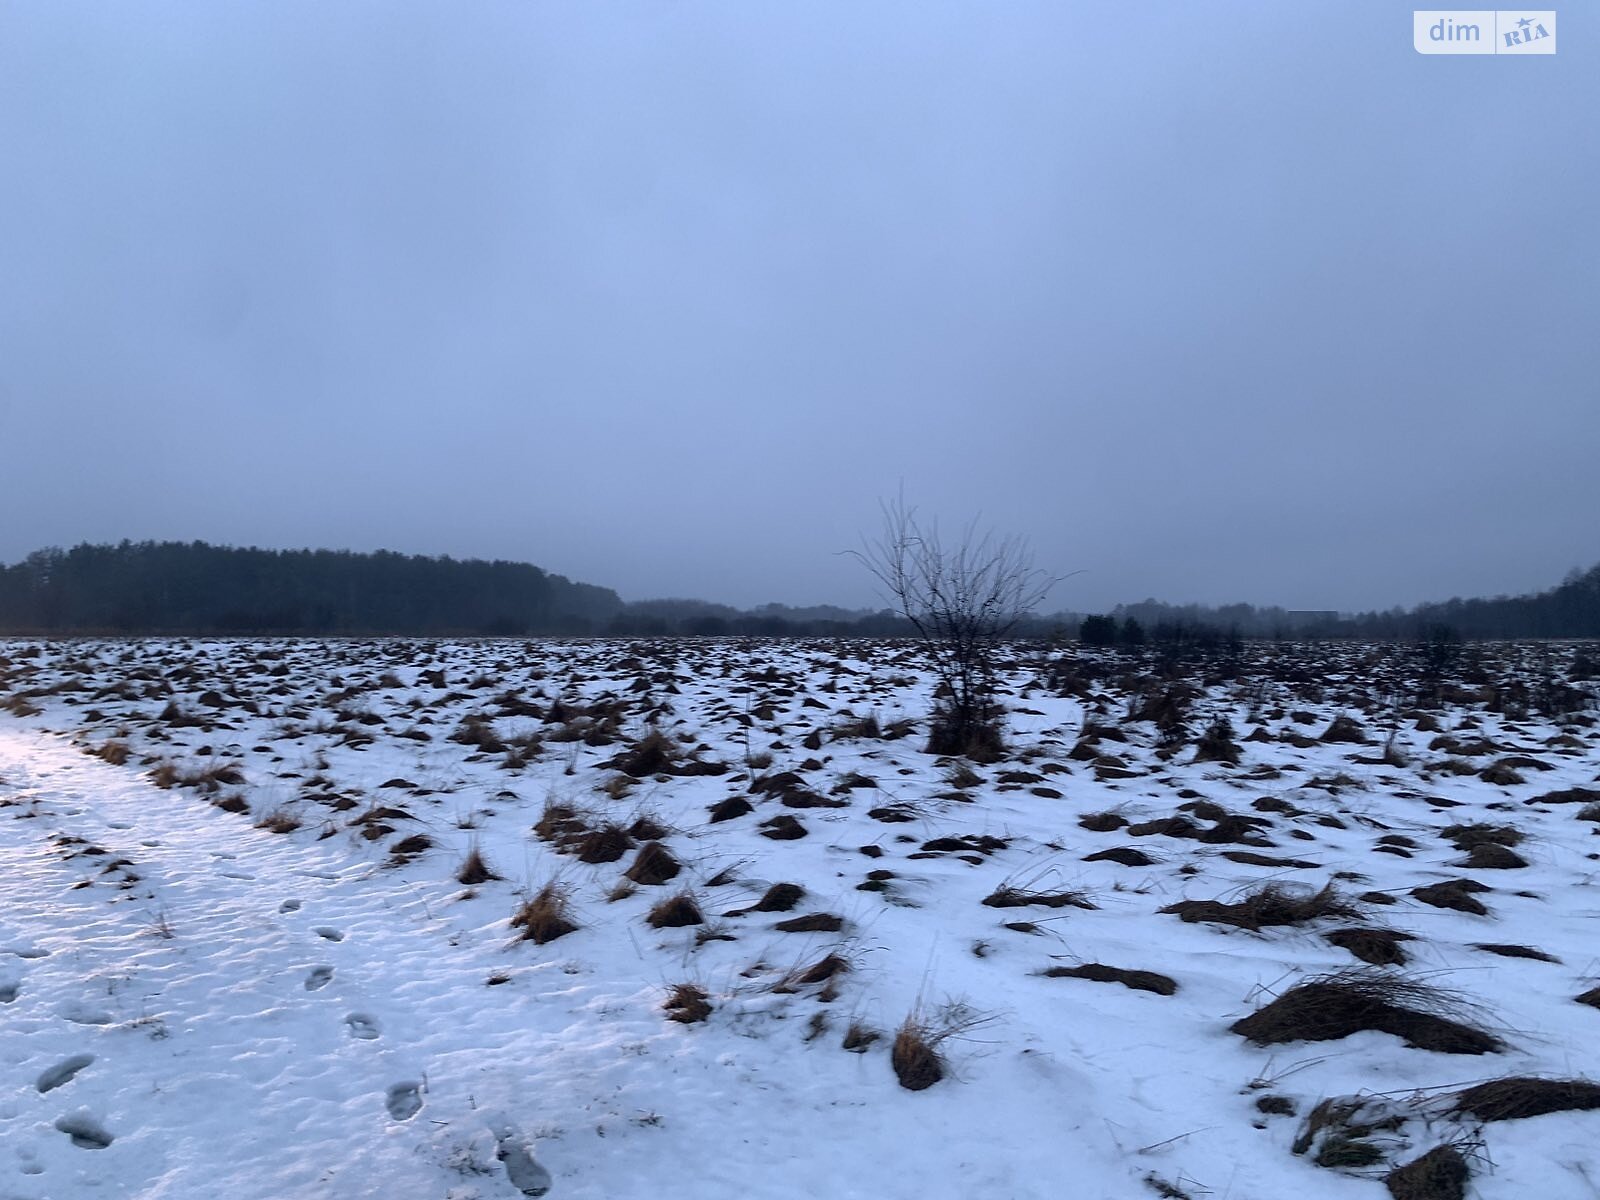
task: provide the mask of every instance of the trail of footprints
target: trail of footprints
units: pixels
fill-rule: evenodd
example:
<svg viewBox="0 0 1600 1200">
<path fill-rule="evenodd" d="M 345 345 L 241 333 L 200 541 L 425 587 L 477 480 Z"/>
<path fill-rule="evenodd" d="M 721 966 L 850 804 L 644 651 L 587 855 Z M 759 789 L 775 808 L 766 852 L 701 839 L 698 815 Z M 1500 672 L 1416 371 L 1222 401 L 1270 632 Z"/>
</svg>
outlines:
<svg viewBox="0 0 1600 1200">
<path fill-rule="evenodd" d="M 68 1137 L 72 1145 L 85 1150 L 103 1150 L 112 1146 L 116 1138 L 93 1112 L 82 1108 L 62 1115 L 53 1122 L 53 1127 Z M 386 1088 L 384 1107 L 390 1118 L 401 1123 L 413 1119 L 424 1107 L 425 1082 L 405 1079 Z M 40 1072 L 35 1081 L 35 1090 L 43 1096 L 67 1086 L 98 1060 L 96 1054 L 84 1052 L 71 1055 Z M 359 1040 L 377 1040 L 383 1034 L 380 1020 L 370 1013 L 355 1010 L 343 1017 L 349 1036 Z M 313 966 L 304 979 L 304 989 L 311 993 L 325 988 L 335 979 L 335 967 L 325 964 Z M 23 992 L 24 977 L 13 974 L 0 975 L 0 1003 L 13 1004 Z M 26 962 L 46 958 L 50 951 L 30 946 L 8 946 L 0 952 Z M 311 931 L 320 938 L 336 943 L 345 940 L 343 931 L 331 926 L 316 926 Z M 39 1174 L 45 1169 L 30 1154 L 22 1153 L 20 1167 L 24 1174 Z M 63 1018 L 79 1024 L 105 1024 L 111 1018 L 86 1020 L 76 1009 L 63 1012 Z M 277 911 L 286 915 L 300 911 L 304 904 L 297 898 L 283 900 Z"/>
<path fill-rule="evenodd" d="M 423 1094 L 426 1090 L 424 1082 L 406 1080 L 390 1085 L 385 1094 L 385 1109 L 393 1120 L 403 1122 L 414 1118 L 424 1107 Z M 382 1037 L 382 1023 L 375 1015 L 362 1011 L 351 1011 L 343 1019 L 348 1036 L 356 1040 L 373 1041 Z M 309 970 L 303 980 L 303 989 L 308 992 L 320 991 L 332 984 L 337 968 L 328 964 L 317 964 Z M 343 931 L 333 926 L 321 925 L 312 928 L 312 932 L 321 939 L 336 943 L 342 942 L 346 936 Z M 278 909 L 279 914 L 291 914 L 301 911 L 304 903 L 296 897 L 283 900 Z"/>
</svg>

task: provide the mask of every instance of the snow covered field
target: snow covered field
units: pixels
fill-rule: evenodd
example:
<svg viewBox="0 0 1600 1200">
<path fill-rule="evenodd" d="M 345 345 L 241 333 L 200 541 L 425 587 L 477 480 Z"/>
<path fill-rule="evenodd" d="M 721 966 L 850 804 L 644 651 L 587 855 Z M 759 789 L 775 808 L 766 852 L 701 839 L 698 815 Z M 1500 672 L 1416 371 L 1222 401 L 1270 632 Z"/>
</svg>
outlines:
<svg viewBox="0 0 1600 1200">
<path fill-rule="evenodd" d="M 1585 1088 L 1462 1093 L 1500 1077 L 1600 1078 L 1600 960 L 1595 941 L 1600 773 L 1592 647 L 1488 646 L 1430 680 L 1409 648 L 1259 646 L 1158 672 L 1153 657 L 1019 648 L 1004 669 L 1010 754 L 992 765 L 934 759 L 920 750 L 931 686 L 914 647 L 892 643 L 243 641 L 0 641 L 0 1197 L 337 1198 L 682 1198 L 1384 1197 L 1388 1171 L 1448 1142 L 1471 1171 L 1464 1194 L 1490 1200 L 1600 1197 L 1600 1111 L 1519 1112 L 1600 1104 Z M 1229 1028 L 1282 996 L 1325 1002 L 1287 1018 L 1288 1041 Z M 912 1063 L 901 1087 L 891 1051 L 908 1018 L 937 1057 Z M 1376 998 L 1345 1030 L 1317 979 Z"/>
</svg>

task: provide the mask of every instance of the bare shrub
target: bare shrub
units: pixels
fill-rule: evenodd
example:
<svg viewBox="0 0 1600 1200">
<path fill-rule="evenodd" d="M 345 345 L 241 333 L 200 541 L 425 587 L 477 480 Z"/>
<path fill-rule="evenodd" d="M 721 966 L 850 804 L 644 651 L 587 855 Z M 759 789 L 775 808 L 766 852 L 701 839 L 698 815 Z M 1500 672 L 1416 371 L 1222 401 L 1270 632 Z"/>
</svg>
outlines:
<svg viewBox="0 0 1600 1200">
<path fill-rule="evenodd" d="M 1026 541 L 1015 537 L 1001 538 L 970 525 L 958 545 L 946 546 L 935 523 L 923 523 L 901 497 L 882 506 L 883 525 L 879 537 L 853 553 L 882 586 L 896 613 L 912 624 L 928 653 L 939 682 L 926 750 L 931 753 L 994 762 L 1004 751 L 995 687 L 994 651 L 1057 582 L 1034 566 Z"/>
</svg>

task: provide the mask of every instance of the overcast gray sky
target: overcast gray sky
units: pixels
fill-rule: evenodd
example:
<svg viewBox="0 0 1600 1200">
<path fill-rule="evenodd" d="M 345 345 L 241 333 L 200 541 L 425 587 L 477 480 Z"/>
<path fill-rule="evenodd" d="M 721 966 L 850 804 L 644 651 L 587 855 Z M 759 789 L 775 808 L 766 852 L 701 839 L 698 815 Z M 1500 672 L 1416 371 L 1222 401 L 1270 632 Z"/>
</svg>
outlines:
<svg viewBox="0 0 1600 1200">
<path fill-rule="evenodd" d="M 1560 53 L 1540 58 L 1417 56 L 1409 6 L 1378 0 L 1175 0 L 1134 5 L 1020 0 L 433 0 L 10 0 L 0 8 L 0 560 L 82 540 L 166 538 L 521 558 L 635 598 L 688 594 L 729 602 L 872 603 L 870 582 L 839 550 L 854 545 L 895 489 L 949 525 L 973 516 L 1032 538 L 1040 563 L 1066 573 L 1048 607 L 1094 609 L 1146 597 L 1349 609 L 1545 587 L 1600 555 L 1600 165 L 1600 47 L 1592 4 L 1559 9 Z"/>
</svg>

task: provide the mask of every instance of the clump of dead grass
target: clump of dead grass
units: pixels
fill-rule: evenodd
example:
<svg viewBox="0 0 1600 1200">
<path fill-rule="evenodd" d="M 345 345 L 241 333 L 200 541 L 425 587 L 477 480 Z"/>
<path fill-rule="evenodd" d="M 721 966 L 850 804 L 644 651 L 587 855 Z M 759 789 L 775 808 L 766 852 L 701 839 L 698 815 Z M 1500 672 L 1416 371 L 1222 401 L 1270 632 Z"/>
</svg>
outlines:
<svg viewBox="0 0 1600 1200">
<path fill-rule="evenodd" d="M 456 881 L 469 886 L 475 886 L 501 878 L 487 862 L 478 844 L 475 840 L 470 845 L 466 855 L 455 874 Z"/>
<path fill-rule="evenodd" d="M 1174 995 L 1178 988 L 1177 982 L 1165 975 L 1145 970 L 1119 968 L 1097 963 L 1087 963 L 1071 967 L 1058 966 L 1049 968 L 1041 973 L 1046 978 L 1076 978 L 1105 983 L 1118 983 L 1130 989 L 1144 991 L 1164 996 Z"/>
<path fill-rule="evenodd" d="M 298 816 L 288 810 L 281 808 L 275 808 L 262 816 L 255 824 L 257 828 L 270 832 L 280 834 L 292 833 L 302 827 L 302 822 Z"/>
<path fill-rule="evenodd" d="M 1465 1157 L 1457 1147 L 1447 1143 L 1436 1147 L 1409 1163 L 1396 1167 L 1383 1178 L 1393 1200 L 1464 1200 L 1466 1183 L 1470 1174 Z"/>
<path fill-rule="evenodd" d="M 1329 932 L 1324 935 L 1326 941 L 1335 946 L 1346 950 L 1365 963 L 1377 966 L 1403 966 L 1409 960 L 1402 943 L 1413 939 L 1413 935 L 1399 931 L 1377 928 L 1348 928 Z"/>
<path fill-rule="evenodd" d="M 1464 1002 L 1421 981 L 1368 968 L 1358 968 L 1307 979 L 1254 1013 L 1230 1025 L 1230 1030 L 1261 1046 L 1290 1042 L 1338 1040 L 1364 1030 L 1384 1032 L 1401 1038 L 1408 1046 L 1441 1052 L 1474 1055 L 1498 1051 L 1504 1047 L 1500 1038 L 1459 1018 L 1468 1010 Z"/>
<path fill-rule="evenodd" d="M 94 752 L 95 756 L 114 766 L 121 766 L 126 764 L 130 756 L 130 749 L 126 741 L 119 740 L 109 740 L 103 744 Z"/>
<path fill-rule="evenodd" d="M 891 1047 L 891 1065 L 901 1086 L 912 1091 L 924 1090 L 943 1079 L 948 1072 L 948 1063 L 942 1051 L 943 1045 L 951 1039 L 963 1036 L 993 1020 L 993 1015 L 981 1013 L 960 1001 L 951 1000 L 931 1015 L 924 1013 L 920 1006 L 910 1013 L 897 1031 Z"/>
<path fill-rule="evenodd" d="M 671 988 L 663 1005 L 669 1020 L 686 1024 L 705 1021 L 713 1011 L 706 991 L 697 985 L 689 983 L 680 983 Z"/>
<path fill-rule="evenodd" d="M 1466 1114 L 1485 1122 L 1530 1118 L 1555 1112 L 1600 1110 L 1600 1084 L 1584 1079 L 1546 1079 L 1534 1077 L 1505 1077 L 1469 1087 L 1456 1096 L 1451 1112 Z"/>
<path fill-rule="evenodd" d="M 530 897 L 524 900 L 511 919 L 511 927 L 522 931 L 520 939 L 542 945 L 575 931 L 580 927 L 571 919 L 570 891 L 564 886 L 553 881 L 545 884 Z"/>
<path fill-rule="evenodd" d="M 658 841 L 650 841 L 640 848 L 633 862 L 624 874 L 625 878 L 634 883 L 647 886 L 656 886 L 664 884 L 677 876 L 681 871 L 681 864 L 666 846 Z"/>
<path fill-rule="evenodd" d="M 1354 918 L 1360 915 L 1359 909 L 1339 892 L 1331 882 L 1314 892 L 1302 887 L 1273 882 L 1265 885 L 1236 902 L 1229 903 L 1213 900 L 1186 900 L 1161 908 L 1160 913 L 1178 915 L 1183 921 L 1221 924 L 1256 932 L 1268 927 L 1301 925 L 1323 917 Z"/>
<path fill-rule="evenodd" d="M 692 892 L 686 890 L 654 903 L 647 915 L 647 923 L 654 928 L 679 928 L 704 924 L 704 917 L 697 900 Z"/>
</svg>

